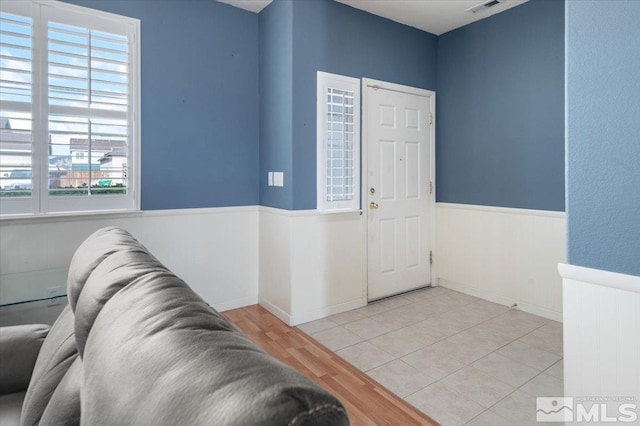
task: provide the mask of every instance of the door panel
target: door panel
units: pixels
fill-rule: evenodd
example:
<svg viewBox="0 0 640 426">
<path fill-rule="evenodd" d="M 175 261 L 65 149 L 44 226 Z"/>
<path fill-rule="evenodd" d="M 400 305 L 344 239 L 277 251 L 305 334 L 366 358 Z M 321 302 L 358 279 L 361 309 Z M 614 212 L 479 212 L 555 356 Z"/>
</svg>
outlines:
<svg viewBox="0 0 640 426">
<path fill-rule="evenodd" d="M 430 175 L 430 126 L 427 120 L 430 112 L 430 99 L 424 96 L 368 87 L 367 147 L 368 155 L 366 172 L 368 185 L 364 207 L 368 209 L 368 299 L 373 300 L 424 286 L 430 284 L 431 266 L 429 262 L 430 240 L 430 201 L 428 192 Z"/>
<path fill-rule="evenodd" d="M 418 216 L 414 216 L 405 218 L 406 251 L 406 268 L 414 268 L 420 266 L 419 256 L 420 254 L 420 232 L 421 234 L 420 219 Z"/>
<path fill-rule="evenodd" d="M 379 112 L 380 110 L 379 120 L 380 126 L 383 127 L 395 129 L 396 127 L 396 109 L 394 105 L 389 105 L 379 104 Z"/>
<path fill-rule="evenodd" d="M 379 169 L 380 183 L 380 200 L 395 200 L 395 193 L 397 184 L 396 167 L 397 160 L 396 155 L 396 145 L 395 141 L 389 141 L 381 140 L 379 143 L 380 157 L 380 165 Z"/>
<path fill-rule="evenodd" d="M 421 153 L 420 144 L 416 142 L 407 142 L 405 145 L 405 169 L 406 173 L 405 180 L 406 183 L 405 188 L 405 198 L 410 199 L 415 199 L 420 197 L 420 188 L 421 184 L 420 179 L 420 157 Z"/>
<path fill-rule="evenodd" d="M 390 218 L 379 221 L 380 245 L 379 249 L 381 257 L 380 268 L 380 274 L 388 274 L 396 272 L 396 262 L 397 254 L 395 242 L 397 240 L 396 221 L 394 218 Z"/>
</svg>

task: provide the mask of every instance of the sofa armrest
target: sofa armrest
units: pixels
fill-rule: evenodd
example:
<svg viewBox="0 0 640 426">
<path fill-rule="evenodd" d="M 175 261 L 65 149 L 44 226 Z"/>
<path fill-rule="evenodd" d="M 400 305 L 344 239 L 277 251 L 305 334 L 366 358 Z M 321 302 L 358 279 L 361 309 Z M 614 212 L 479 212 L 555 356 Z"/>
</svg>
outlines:
<svg viewBox="0 0 640 426">
<path fill-rule="evenodd" d="M 31 324 L 27 325 L 0 327 L 0 395 L 17 392 L 25 391 L 28 387 L 33 370 L 36 361 L 41 347 L 49 331 L 50 326 L 41 324 Z"/>
</svg>

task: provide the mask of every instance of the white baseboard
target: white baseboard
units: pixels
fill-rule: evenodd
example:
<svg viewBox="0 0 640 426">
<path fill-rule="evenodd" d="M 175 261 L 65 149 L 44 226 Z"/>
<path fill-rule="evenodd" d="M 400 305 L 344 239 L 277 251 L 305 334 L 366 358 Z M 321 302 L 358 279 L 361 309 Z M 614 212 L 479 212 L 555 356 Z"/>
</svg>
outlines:
<svg viewBox="0 0 640 426">
<path fill-rule="evenodd" d="M 219 312 L 223 312 L 234 309 L 241 308 L 247 306 L 258 304 L 258 294 L 255 295 L 247 296 L 213 304 L 212 306 Z"/>
<path fill-rule="evenodd" d="M 294 325 L 292 322 L 292 317 L 287 313 L 274 304 L 264 298 L 260 297 L 258 301 L 259 305 L 266 309 L 266 310 L 270 312 L 286 324 L 290 326 Z"/>
<path fill-rule="evenodd" d="M 517 305 L 516 309 L 556 321 L 562 322 L 562 313 L 521 301 L 520 302 L 514 301 L 499 295 L 492 293 L 480 288 L 468 286 L 440 279 L 439 284 L 440 286 L 486 300 L 511 308 L 515 302 Z"/>
<path fill-rule="evenodd" d="M 263 307 L 289 326 L 296 326 L 308 322 L 320 319 L 329 316 L 365 306 L 366 305 L 361 298 L 336 305 L 324 307 L 307 312 L 300 313 L 296 315 L 291 315 L 273 303 L 261 297 L 258 303 Z"/>
<path fill-rule="evenodd" d="M 361 298 L 339 304 L 325 307 L 307 312 L 297 314 L 291 317 L 292 325 L 299 325 L 308 322 L 327 317 L 328 316 L 344 312 L 362 307 L 366 305 Z"/>
</svg>

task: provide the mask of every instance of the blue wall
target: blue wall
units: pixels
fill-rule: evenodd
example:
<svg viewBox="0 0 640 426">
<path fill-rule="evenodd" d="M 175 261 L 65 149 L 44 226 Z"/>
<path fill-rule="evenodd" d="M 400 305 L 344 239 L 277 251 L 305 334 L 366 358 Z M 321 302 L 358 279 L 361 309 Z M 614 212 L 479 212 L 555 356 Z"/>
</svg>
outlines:
<svg viewBox="0 0 640 426">
<path fill-rule="evenodd" d="M 330 0 L 276 0 L 258 15 L 210 0 L 179 1 L 113 0 L 67 0 L 77 4 L 142 19 L 142 209 L 159 209 L 262 204 L 291 210 L 316 208 L 316 70 L 357 77 L 368 77 L 438 91 L 437 150 L 438 201 L 553 210 L 564 210 L 563 103 L 563 2 L 559 0 L 533 0 L 524 5 L 438 37 Z M 285 188 L 267 187 L 267 171 L 284 171 Z"/>
<path fill-rule="evenodd" d="M 141 19 L 141 71 L 142 127 L 141 207 L 145 210 L 248 205 L 258 204 L 258 153 L 259 139 L 258 88 L 258 18 L 256 14 L 210 0 L 185 2 L 177 0 L 150 1 L 141 0 L 66 0 L 71 3 Z"/>
<path fill-rule="evenodd" d="M 420 88 L 436 90 L 437 37 L 433 35 L 362 11 L 330 0 L 309 0 L 305 1 L 294 1 L 293 38 L 293 131 L 293 209 L 315 209 L 317 200 L 316 191 L 316 70 L 359 78 L 366 77 Z"/>
<path fill-rule="evenodd" d="M 429 89 L 435 89 L 436 79 L 436 36 L 361 11 L 331 0 L 277 0 L 260 13 L 261 34 L 275 8 L 286 9 L 292 8 L 292 37 L 281 42 L 292 45 L 292 70 L 285 75 L 292 76 L 291 93 L 287 87 L 272 92 L 269 100 L 261 100 L 261 116 L 265 117 L 265 104 L 280 111 L 289 108 L 277 102 L 291 102 L 291 172 L 285 171 L 285 188 L 268 188 L 261 182 L 260 202 L 264 205 L 295 210 L 316 208 L 316 74 L 317 70 L 360 78 L 367 77 Z M 286 67 L 290 58 L 287 54 L 264 55 L 264 50 L 273 44 L 261 42 L 261 58 L 277 61 L 280 65 L 269 64 L 268 66 Z M 275 158 L 269 158 L 261 150 L 262 170 L 280 170 Z M 288 153 L 279 155 L 286 164 L 289 160 Z M 261 79 L 261 90 L 265 90 L 265 79 Z M 270 153 L 273 144 L 267 139 Z M 264 59 L 260 66 L 268 65 Z M 288 135 L 283 135 L 283 140 L 287 140 Z M 278 147 L 286 147 L 286 142 Z M 266 73 L 261 71 L 261 77 Z"/>
<path fill-rule="evenodd" d="M 634 0 L 598 2 L 567 1 L 567 189 L 568 241 L 568 257 L 570 264 L 640 276 L 640 2 Z"/>
<path fill-rule="evenodd" d="M 292 170 L 292 125 L 293 115 L 292 110 L 293 70 L 292 65 L 293 49 L 292 45 L 293 29 L 293 4 L 289 1 L 275 0 L 272 4 L 263 10 L 259 15 L 260 95 L 260 154 L 259 199 L 261 205 L 292 209 L 293 193 L 290 189 Z M 267 177 L 269 171 L 285 172 L 285 187 L 269 187 Z"/>
<path fill-rule="evenodd" d="M 559 0 L 533 0 L 525 4 L 445 34 L 438 38 L 437 128 L 436 155 L 437 201 L 468 204 L 547 210 L 564 211 L 564 2 Z"/>
</svg>

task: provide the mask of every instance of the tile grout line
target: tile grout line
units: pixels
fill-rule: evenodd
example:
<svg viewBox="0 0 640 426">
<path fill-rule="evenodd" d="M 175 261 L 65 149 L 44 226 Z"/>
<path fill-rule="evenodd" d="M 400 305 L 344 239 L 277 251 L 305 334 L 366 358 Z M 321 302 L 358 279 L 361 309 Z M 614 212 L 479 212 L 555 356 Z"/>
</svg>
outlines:
<svg viewBox="0 0 640 426">
<path fill-rule="evenodd" d="M 336 326 L 313 333 L 309 334 L 312 336 L 316 334 L 336 328 L 341 327 L 353 334 L 364 340 L 353 343 L 341 348 L 334 351 L 345 349 L 349 347 L 366 341 L 376 346 L 376 348 L 385 351 L 381 348 L 378 348 L 375 344 L 369 341 L 375 338 L 379 337 L 401 330 L 408 328 L 422 322 L 426 321 L 430 318 L 445 314 L 443 313 L 440 314 L 436 314 L 432 317 L 428 317 L 425 319 L 417 323 L 404 326 L 395 330 L 390 331 L 382 334 L 371 339 L 366 339 L 356 333 L 349 330 L 344 326 L 350 323 L 355 322 L 360 320 L 353 321 L 342 324 L 333 323 L 337 325 Z M 444 337 L 429 344 L 419 348 L 413 351 L 396 358 L 399 359 L 405 357 L 424 349 L 427 347 L 462 333 L 470 329 L 483 324 L 497 317 L 505 314 L 512 311 L 524 312 L 513 308 L 508 308 L 507 311 L 491 316 L 480 322 L 474 325 L 465 328 L 451 335 Z M 492 352 L 495 352 L 512 343 L 548 324 L 552 320 L 548 320 L 548 321 L 519 337 L 511 340 L 511 341 L 497 348 Z M 471 305 L 485 300 L 477 298 L 478 300 L 465 304 L 459 306 L 458 308 Z M 393 308 L 386 311 L 376 313 L 366 317 L 369 318 L 374 315 L 381 313 L 389 312 L 393 310 L 399 308 Z M 377 301 L 372 304 L 383 303 L 387 301 L 393 299 L 386 299 L 388 300 Z M 445 378 L 454 373 L 465 367 L 462 367 L 444 377 Z M 433 296 L 436 298 L 449 294 L 449 292 L 440 295 Z M 418 301 L 416 302 L 412 302 L 404 306 L 407 306 L 412 304 L 422 302 Z M 499 332 L 495 332 L 505 337 L 510 337 L 500 334 Z M 462 360 L 456 359 L 459 361 L 464 363 Z M 404 297 L 403 295 L 398 297 Z M 396 356 L 391 354 L 389 355 Z M 517 360 L 513 360 L 517 362 Z"/>
<path fill-rule="evenodd" d="M 512 391 L 494 403 L 489 407 L 485 407 L 474 400 L 450 388 L 441 381 L 467 367 L 471 367 L 476 362 L 523 338 L 553 322 L 545 318 L 546 322 L 515 338 L 512 338 L 494 330 L 493 332 L 503 337 L 512 339 L 511 340 L 468 364 L 462 360 L 456 359 L 464 365 L 439 379 L 433 377 L 417 369 L 402 359 L 403 358 L 442 341 L 467 331 L 472 328 L 485 324 L 493 319 L 512 311 L 527 313 L 516 309 L 511 308 L 500 313 L 488 316 L 486 319 L 462 329 L 448 336 L 442 338 L 408 353 L 398 357 L 375 345 L 370 340 L 401 330 L 411 327 L 434 318 L 438 316 L 446 314 L 446 312 L 438 313 L 428 317 L 413 324 L 409 324 L 374 337 L 367 339 L 348 329 L 344 326 L 365 319 L 371 319 L 376 322 L 380 322 L 372 318 L 373 316 L 403 308 L 407 308 L 424 300 L 424 297 L 422 300 L 412 301 L 406 304 L 379 312 L 372 313 L 368 315 L 363 313 L 363 317 L 340 324 L 334 322 L 335 326 L 312 334 L 311 335 L 339 327 L 342 327 L 362 340 L 358 342 L 348 345 L 332 352 L 336 353 L 341 350 L 366 342 L 372 345 L 378 350 L 394 358 L 382 364 L 367 370 L 361 370 L 365 375 L 369 371 L 379 368 L 397 361 L 403 362 L 422 374 L 427 377 L 435 381 L 401 398 L 406 401 L 410 397 L 432 385 L 439 383 L 449 391 L 482 407 L 483 409 L 480 413 L 468 420 L 465 424 L 469 423 L 486 412 L 489 411 L 501 418 L 505 419 L 500 415 L 490 410 L 517 391 L 529 394 L 521 389 L 542 374 L 557 378 L 552 375 L 545 372 L 564 357 L 553 352 L 530 345 L 536 349 L 544 351 L 560 357 L 560 359 L 541 371 L 536 368 L 531 367 L 509 357 L 506 358 L 523 366 L 531 368 L 538 371 L 533 377 L 516 388 L 507 383 L 503 382 L 499 379 L 489 375 L 492 379 L 514 388 Z M 455 308 L 462 308 L 470 306 L 484 300 L 480 299 L 457 306 Z M 445 295 L 451 293 L 451 290 L 446 293 L 434 296 L 436 300 Z M 383 303 L 392 299 L 388 299 L 372 304 Z M 405 297 L 405 295 L 399 297 Z"/>
</svg>

